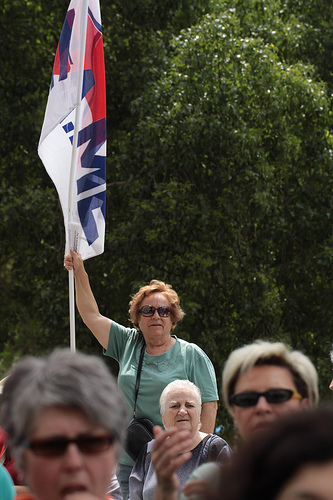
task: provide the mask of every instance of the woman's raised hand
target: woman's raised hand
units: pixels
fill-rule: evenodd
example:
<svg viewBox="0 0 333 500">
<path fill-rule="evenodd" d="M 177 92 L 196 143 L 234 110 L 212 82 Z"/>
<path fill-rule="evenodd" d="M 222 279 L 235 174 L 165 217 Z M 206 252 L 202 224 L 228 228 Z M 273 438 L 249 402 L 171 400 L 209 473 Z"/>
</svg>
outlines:
<svg viewBox="0 0 333 500">
<path fill-rule="evenodd" d="M 64 259 L 64 264 L 65 268 L 69 271 L 74 270 L 74 275 L 76 275 L 80 270 L 84 268 L 83 264 L 83 260 L 81 254 L 71 249 L 69 254 L 65 254 Z"/>
</svg>

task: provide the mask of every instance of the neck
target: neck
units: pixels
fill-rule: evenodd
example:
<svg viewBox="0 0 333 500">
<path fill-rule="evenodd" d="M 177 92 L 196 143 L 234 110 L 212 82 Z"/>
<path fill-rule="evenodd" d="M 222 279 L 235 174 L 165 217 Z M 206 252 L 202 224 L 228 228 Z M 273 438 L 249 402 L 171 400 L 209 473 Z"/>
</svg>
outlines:
<svg viewBox="0 0 333 500">
<path fill-rule="evenodd" d="M 198 431 L 193 437 L 191 440 L 191 444 L 188 450 L 185 451 L 190 451 L 194 449 L 207 435 L 208 434 Z"/>
<path fill-rule="evenodd" d="M 166 340 L 158 342 L 160 341 L 156 340 L 155 342 L 151 342 L 146 339 L 146 352 L 151 355 L 157 355 L 162 354 L 166 352 L 172 348 L 176 341 L 176 339 L 170 335 Z"/>
</svg>

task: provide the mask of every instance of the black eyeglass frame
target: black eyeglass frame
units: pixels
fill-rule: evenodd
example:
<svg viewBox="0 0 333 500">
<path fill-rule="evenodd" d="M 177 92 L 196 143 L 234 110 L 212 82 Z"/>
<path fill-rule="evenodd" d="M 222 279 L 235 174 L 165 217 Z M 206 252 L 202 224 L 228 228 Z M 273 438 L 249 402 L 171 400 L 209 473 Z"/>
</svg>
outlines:
<svg viewBox="0 0 333 500">
<path fill-rule="evenodd" d="M 109 434 L 105 435 L 83 435 L 71 439 L 63 437 L 56 437 L 48 439 L 43 439 L 30 441 L 26 440 L 21 443 L 23 447 L 31 450 L 36 456 L 45 457 L 59 457 L 66 453 L 69 444 L 75 444 L 82 453 L 87 454 L 96 454 L 108 450 L 115 440 L 114 436 Z"/>
<path fill-rule="evenodd" d="M 156 307 L 148 305 L 145 305 L 139 309 L 139 313 L 144 317 L 152 317 L 155 313 L 156 309 L 160 317 L 165 318 L 170 317 L 172 313 L 172 309 L 168 306 L 161 306 L 156 308 Z M 149 309 L 149 313 L 144 313 L 143 311 L 145 308 Z"/>
<path fill-rule="evenodd" d="M 303 399 L 302 395 L 296 391 L 288 389 L 277 388 L 275 389 L 271 389 L 264 392 L 260 392 L 252 391 L 235 394 L 231 396 L 229 401 L 231 405 L 235 405 L 241 407 L 251 407 L 256 406 L 261 396 L 265 397 L 266 401 L 270 404 L 280 404 L 290 400 L 291 398 L 298 399 Z M 274 398 L 279 392 L 282 397 L 278 400 L 274 400 Z M 249 399 L 246 403 L 246 397 L 250 398 L 250 402 Z"/>
</svg>

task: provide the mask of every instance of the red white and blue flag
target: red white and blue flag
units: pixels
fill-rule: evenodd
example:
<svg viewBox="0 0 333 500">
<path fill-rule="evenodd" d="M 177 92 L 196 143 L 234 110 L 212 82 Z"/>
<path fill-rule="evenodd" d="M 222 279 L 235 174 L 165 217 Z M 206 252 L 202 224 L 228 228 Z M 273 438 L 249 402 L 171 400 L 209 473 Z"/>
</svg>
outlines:
<svg viewBox="0 0 333 500">
<path fill-rule="evenodd" d="M 72 0 L 69 6 L 56 53 L 46 111 L 38 148 L 38 153 L 49 175 L 57 188 L 63 212 L 66 234 L 66 251 L 77 246 L 84 260 L 104 252 L 106 194 L 106 116 L 105 71 L 99 0 Z"/>
</svg>

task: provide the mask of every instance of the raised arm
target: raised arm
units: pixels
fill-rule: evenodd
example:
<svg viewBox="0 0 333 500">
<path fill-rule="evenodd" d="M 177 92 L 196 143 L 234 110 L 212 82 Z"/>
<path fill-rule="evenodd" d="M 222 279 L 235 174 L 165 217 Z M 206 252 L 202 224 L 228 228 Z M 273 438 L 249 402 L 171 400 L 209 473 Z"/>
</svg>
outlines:
<svg viewBox="0 0 333 500">
<path fill-rule="evenodd" d="M 217 406 L 217 401 L 211 401 L 203 403 L 202 407 L 201 418 L 201 425 L 202 423 L 200 430 L 205 433 L 214 433 L 215 429 L 216 416 L 217 412 L 218 404 Z"/>
<path fill-rule="evenodd" d="M 108 318 L 100 314 L 99 309 L 91 289 L 87 272 L 85 270 L 82 258 L 79 252 L 70 251 L 70 255 L 65 255 L 64 260 L 64 265 L 68 271 L 74 269 L 75 286 L 76 294 L 76 304 L 81 317 L 84 322 L 94 335 L 98 341 L 105 349 L 107 348 L 111 324 L 111 319 Z"/>
</svg>

